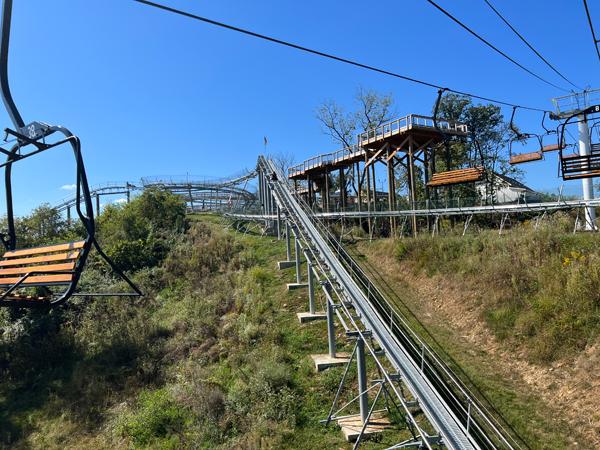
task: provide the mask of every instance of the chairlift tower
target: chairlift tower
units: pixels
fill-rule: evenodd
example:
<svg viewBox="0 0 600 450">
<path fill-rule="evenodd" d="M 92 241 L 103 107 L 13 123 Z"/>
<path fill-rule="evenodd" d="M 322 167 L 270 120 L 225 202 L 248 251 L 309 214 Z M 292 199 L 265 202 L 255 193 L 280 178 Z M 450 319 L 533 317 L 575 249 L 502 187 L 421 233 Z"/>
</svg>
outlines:
<svg viewBox="0 0 600 450">
<path fill-rule="evenodd" d="M 576 116 L 578 120 L 579 148 L 579 153 L 580 157 L 588 157 L 592 154 L 591 151 L 588 121 L 588 116 L 600 112 L 600 89 L 598 89 L 549 99 L 555 104 L 556 114 L 551 114 L 550 118 L 554 120 L 568 120 Z M 595 199 L 592 175 L 588 177 L 582 177 L 583 196 L 585 200 Z M 586 207 L 586 230 L 596 230 L 596 216 L 594 207 Z M 583 170 L 588 166 L 583 166 Z M 583 175 L 587 172 L 584 170 Z"/>
</svg>

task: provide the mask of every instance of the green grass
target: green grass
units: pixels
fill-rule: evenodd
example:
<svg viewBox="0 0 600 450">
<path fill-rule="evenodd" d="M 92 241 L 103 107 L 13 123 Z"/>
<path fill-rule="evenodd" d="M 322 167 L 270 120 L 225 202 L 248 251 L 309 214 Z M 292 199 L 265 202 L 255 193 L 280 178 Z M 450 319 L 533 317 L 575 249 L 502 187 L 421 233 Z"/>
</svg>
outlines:
<svg viewBox="0 0 600 450">
<path fill-rule="evenodd" d="M 454 236 L 433 239 L 427 235 L 396 241 L 385 239 L 372 242 L 363 241 L 349 247 L 351 252 L 411 324 L 488 407 L 496 409 L 532 449 L 571 448 L 575 440 L 581 448 L 591 448 L 588 444 L 582 443 L 572 419 L 561 415 L 524 384 L 519 373 L 513 373 L 503 366 L 502 359 L 513 355 L 525 358 L 529 363 L 543 367 L 559 359 L 567 362 L 577 357 L 586 344 L 598 342 L 600 311 L 596 286 L 600 243 L 596 234 L 573 234 L 558 227 L 540 227 L 537 231 L 524 225 L 520 231 L 499 237 L 497 232 L 485 231 L 478 235 Z M 442 285 L 446 279 L 465 297 L 461 299 L 465 311 L 474 309 L 482 311 L 480 318 L 500 346 L 499 352 L 493 354 L 475 348 L 449 324 L 443 322 L 453 318 L 436 315 L 436 307 L 430 300 L 416 295 L 422 275 L 435 277 Z"/>
<path fill-rule="evenodd" d="M 342 374 L 338 368 L 315 374 L 311 354 L 328 352 L 325 322 L 299 324 L 295 313 L 308 310 L 307 291 L 287 291 L 284 284 L 295 281 L 295 269 L 276 270 L 276 261 L 285 259 L 285 242 L 251 233 L 244 236 L 219 228 L 220 218 L 199 214 L 189 231 L 178 242 L 162 265 L 137 272 L 133 279 L 146 295 L 142 298 L 102 297 L 95 300 L 78 298 L 51 312 L 23 313 L 3 310 L 4 332 L 0 341 L 0 369 L 3 380 L 0 390 L 0 448 L 84 448 L 209 448 L 224 449 L 281 448 L 285 449 L 350 448 L 336 425 L 325 428 L 318 420 L 326 418 Z M 406 429 L 402 425 L 363 446 L 367 449 L 384 448 L 405 437 Z M 349 400 L 357 392 L 355 376 L 351 376 L 342 397 Z M 87 284 L 110 283 L 98 274 L 88 273 Z M 339 350 L 350 349 L 347 342 L 339 340 Z"/>
</svg>

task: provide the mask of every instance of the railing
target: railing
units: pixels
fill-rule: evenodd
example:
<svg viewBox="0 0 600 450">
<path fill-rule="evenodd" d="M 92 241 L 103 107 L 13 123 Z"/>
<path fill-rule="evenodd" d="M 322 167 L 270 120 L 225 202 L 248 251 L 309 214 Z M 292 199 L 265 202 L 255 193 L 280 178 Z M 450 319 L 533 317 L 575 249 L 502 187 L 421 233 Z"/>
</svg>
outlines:
<svg viewBox="0 0 600 450">
<path fill-rule="evenodd" d="M 293 178 L 293 177 L 305 174 L 307 170 L 323 167 L 327 165 L 333 165 L 344 161 L 351 158 L 365 154 L 365 150 L 356 146 L 352 146 L 335 152 L 317 156 L 313 158 L 306 160 L 302 163 L 288 169 L 288 178 Z"/>
<path fill-rule="evenodd" d="M 578 188 L 571 192 L 562 191 L 557 194 L 546 194 L 529 192 L 512 195 L 497 192 L 494 196 L 480 197 L 458 197 L 450 199 L 428 200 L 409 201 L 401 197 L 396 199 L 396 204 L 392 211 L 414 211 L 419 210 L 435 212 L 436 209 L 463 208 L 510 205 L 531 205 L 576 200 L 581 200 L 582 196 Z M 358 204 L 353 197 L 350 203 L 343 207 L 337 203 L 328 208 L 317 205 L 313 205 L 313 212 L 318 213 L 346 213 L 359 212 Z M 360 212 L 390 212 L 389 203 L 386 199 L 378 201 L 369 205 L 365 202 L 360 205 Z M 331 202 L 336 202 L 334 198 Z"/>
<path fill-rule="evenodd" d="M 380 126 L 371 130 L 368 130 L 358 134 L 357 139 L 358 146 L 362 146 L 400 133 L 411 129 L 420 128 L 435 131 L 434 119 L 431 117 L 416 115 L 410 115 Z M 447 133 L 452 134 L 462 135 L 466 136 L 468 132 L 468 126 L 462 123 L 450 120 L 438 119 L 438 127 Z"/>
<path fill-rule="evenodd" d="M 159 175 L 140 178 L 143 186 L 158 184 L 179 184 L 186 183 L 208 185 L 212 185 L 233 184 L 238 183 L 246 178 L 255 176 L 254 172 L 245 169 L 237 173 L 226 177 L 214 177 L 198 175 Z"/>
<path fill-rule="evenodd" d="M 115 189 L 120 191 L 115 193 L 121 193 L 122 190 L 136 190 L 141 189 L 140 183 L 123 181 L 119 181 L 115 182 L 106 182 L 100 183 L 90 186 L 90 192 L 92 195 L 100 191 L 106 191 Z M 69 194 L 58 200 L 51 203 L 51 207 L 55 208 L 59 208 L 61 206 L 75 201 L 76 195 L 75 191 L 74 193 Z"/>
<path fill-rule="evenodd" d="M 589 91 L 577 93 L 550 99 L 554 103 L 557 114 L 566 114 L 578 111 L 600 103 L 600 89 Z"/>
</svg>

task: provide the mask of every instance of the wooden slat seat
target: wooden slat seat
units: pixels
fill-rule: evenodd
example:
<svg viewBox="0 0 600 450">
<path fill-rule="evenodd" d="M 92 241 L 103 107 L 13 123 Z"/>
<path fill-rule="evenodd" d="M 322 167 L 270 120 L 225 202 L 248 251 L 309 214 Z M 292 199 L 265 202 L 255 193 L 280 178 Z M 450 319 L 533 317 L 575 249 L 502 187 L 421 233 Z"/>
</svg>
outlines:
<svg viewBox="0 0 600 450">
<path fill-rule="evenodd" d="M 512 165 L 513 164 L 525 163 L 526 162 L 541 160 L 543 158 L 541 150 L 540 152 L 534 152 L 515 155 L 511 155 L 509 163 Z"/>
<path fill-rule="evenodd" d="M 427 183 L 427 186 L 443 186 L 447 185 L 478 181 L 482 179 L 483 175 L 483 165 L 475 168 L 460 169 L 449 171 L 433 174 L 433 180 Z"/>
<path fill-rule="evenodd" d="M 566 155 L 561 158 L 561 163 L 563 178 L 564 180 L 575 179 L 591 178 L 600 176 L 600 154 L 594 154 L 582 156 L 574 154 L 575 155 Z"/>
<path fill-rule="evenodd" d="M 14 291 L 5 296 L 3 300 L 49 301 L 52 297 L 33 296 L 16 292 L 16 289 L 38 286 L 53 286 L 68 285 L 73 282 L 78 260 L 82 254 L 81 250 L 86 244 L 86 240 L 11 251 L 7 251 L 4 255 L 4 260 L 0 261 L 0 288 L 4 288 L 4 293 L 0 292 L 1 297 L 14 286 L 18 284 Z"/>
<path fill-rule="evenodd" d="M 555 151 L 559 149 L 559 144 L 550 144 L 552 145 L 547 145 L 542 147 L 542 152 L 544 152 Z M 566 143 L 563 142 L 561 147 L 562 149 L 566 148 Z"/>
</svg>

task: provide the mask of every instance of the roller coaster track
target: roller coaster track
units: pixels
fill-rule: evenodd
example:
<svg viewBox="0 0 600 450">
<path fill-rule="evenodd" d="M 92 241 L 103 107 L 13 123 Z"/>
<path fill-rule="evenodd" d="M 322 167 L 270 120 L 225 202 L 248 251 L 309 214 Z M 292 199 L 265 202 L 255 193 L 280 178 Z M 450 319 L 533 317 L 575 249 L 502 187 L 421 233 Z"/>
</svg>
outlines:
<svg viewBox="0 0 600 450">
<path fill-rule="evenodd" d="M 103 195 L 129 194 L 134 191 L 142 191 L 146 189 L 157 189 L 169 191 L 174 194 L 184 196 L 188 202 L 201 201 L 206 199 L 208 192 L 211 199 L 217 202 L 227 204 L 229 199 L 234 198 L 238 207 L 242 205 L 246 208 L 251 207 L 256 200 L 256 195 L 245 189 L 247 182 L 257 176 L 255 171 L 244 170 L 228 177 L 219 178 L 199 177 L 177 176 L 158 176 L 142 178 L 141 182 L 111 182 L 101 183 L 90 187 L 90 196 L 98 198 Z M 51 204 L 58 212 L 66 211 L 75 206 L 77 196 L 73 193 Z M 244 182 L 244 188 L 237 186 Z"/>
<path fill-rule="evenodd" d="M 389 448 L 415 447 L 431 449 L 444 447 L 450 449 L 513 449 L 521 447 L 514 434 L 509 430 L 492 414 L 485 410 L 437 355 L 425 343 L 388 301 L 368 276 L 345 250 L 336 237 L 329 233 L 320 216 L 314 214 L 300 198 L 271 161 L 261 156 L 258 163 L 259 193 L 263 207 L 262 214 L 253 218 L 271 222 L 282 216 L 298 241 L 302 243 L 302 250 L 310 261 L 313 272 L 325 292 L 329 310 L 334 310 L 348 337 L 361 342 L 376 362 L 381 379 L 372 381 L 386 387 L 398 408 L 402 409 L 414 437 Z M 418 411 L 424 414 L 433 433 L 427 433 L 415 417 Z M 226 218 L 247 219 L 253 215 L 226 213 Z M 278 174 L 276 180 L 268 176 L 274 172 Z M 330 414 L 326 422 L 337 419 Z M 406 390 L 410 393 L 410 397 L 404 395 Z M 370 411 L 375 408 L 375 400 Z"/>
</svg>

